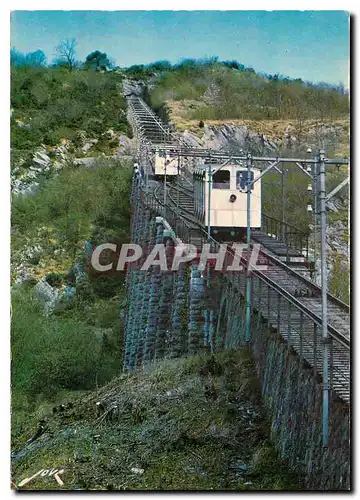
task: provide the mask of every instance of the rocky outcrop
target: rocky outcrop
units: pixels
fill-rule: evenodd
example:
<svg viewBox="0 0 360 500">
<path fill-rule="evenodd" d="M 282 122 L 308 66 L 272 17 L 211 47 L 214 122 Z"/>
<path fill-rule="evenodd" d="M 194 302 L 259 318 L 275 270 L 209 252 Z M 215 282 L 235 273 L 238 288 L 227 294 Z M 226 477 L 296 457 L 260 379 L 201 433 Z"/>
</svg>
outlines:
<svg viewBox="0 0 360 500">
<path fill-rule="evenodd" d="M 225 124 L 220 127 L 205 125 L 201 139 L 191 131 L 185 130 L 181 135 L 182 140 L 192 147 L 203 147 L 216 150 L 233 150 L 240 153 L 242 148 L 245 151 L 251 150 L 253 154 L 259 154 L 266 151 L 276 151 L 278 145 L 273 140 L 269 140 L 263 135 L 253 131 L 245 125 L 240 125 Z"/>
<path fill-rule="evenodd" d="M 120 134 L 119 139 L 119 144 L 117 154 L 116 152 L 117 157 L 120 157 L 128 155 L 135 155 L 137 152 L 137 146 L 135 143 L 134 139 L 131 139 L 126 136 Z"/>
<path fill-rule="evenodd" d="M 238 151 L 242 149 L 246 151 L 251 151 L 253 155 L 271 152 L 277 153 L 284 152 L 306 152 L 309 147 L 315 151 L 321 148 L 332 152 L 337 145 L 347 141 L 348 127 L 346 121 L 332 124 L 319 124 L 315 122 L 310 122 L 305 125 L 294 122 L 287 123 L 279 121 L 267 122 L 262 127 L 262 122 L 245 122 L 241 124 L 228 122 L 219 125 L 204 124 L 201 137 L 191 131 L 187 130 L 180 134 L 181 138 L 191 146 L 203 147 L 211 149 L 222 149 Z"/>
<path fill-rule="evenodd" d="M 67 159 L 68 143 L 65 142 L 52 150 L 49 150 L 44 144 L 38 149 L 36 150 L 31 159 L 31 164 L 25 169 L 25 159 L 20 158 L 17 166 L 14 167 L 11 172 L 11 190 L 14 195 L 24 194 L 29 195 L 34 194 L 38 188 L 42 177 L 51 175 L 61 169 L 65 164 Z"/>
<path fill-rule="evenodd" d="M 80 165 L 91 166 L 99 157 L 99 151 L 95 156 L 90 156 L 94 147 L 100 141 L 97 139 L 91 139 L 87 138 L 85 132 L 79 130 L 78 139 L 81 145 L 75 149 L 72 141 L 65 139 L 58 146 L 53 147 L 42 145 L 35 151 L 30 160 L 25 157 L 20 157 L 11 171 L 11 190 L 14 195 L 24 194 L 29 195 L 36 193 L 43 179 L 55 174 L 65 166 L 67 162 L 71 161 L 76 165 Z M 116 159 L 134 155 L 136 151 L 136 147 L 133 140 L 110 129 L 101 134 L 107 139 L 114 142 L 118 141 L 115 154 L 106 157 L 103 152 L 100 157 L 107 158 Z"/>
<path fill-rule="evenodd" d="M 37 298 L 39 302 L 43 304 L 45 313 L 63 310 L 67 308 L 71 305 L 74 298 L 76 294 L 76 288 L 74 287 L 64 285 L 59 288 L 54 287 L 50 285 L 47 281 L 47 277 L 43 277 L 36 285 L 34 288 L 34 293 Z"/>
<path fill-rule="evenodd" d="M 225 149 L 239 151 L 251 151 L 253 155 L 264 153 L 262 152 L 276 151 L 277 145 L 275 141 L 267 139 L 264 135 L 253 131 L 246 126 L 226 125 L 222 125 L 218 130 L 217 127 L 205 125 L 203 141 L 205 147 L 212 149 Z"/>
</svg>

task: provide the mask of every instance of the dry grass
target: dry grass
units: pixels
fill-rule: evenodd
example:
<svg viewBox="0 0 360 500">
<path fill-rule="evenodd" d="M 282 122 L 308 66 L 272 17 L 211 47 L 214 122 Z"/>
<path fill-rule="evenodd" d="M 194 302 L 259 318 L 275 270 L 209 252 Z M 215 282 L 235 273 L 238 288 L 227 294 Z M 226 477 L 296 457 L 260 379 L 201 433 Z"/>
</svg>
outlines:
<svg viewBox="0 0 360 500">
<path fill-rule="evenodd" d="M 44 415 L 46 430 L 33 444 L 24 444 L 26 439 L 36 430 L 36 420 L 31 422 L 14 441 L 18 458 L 13 460 L 13 480 L 17 483 L 42 468 L 60 467 L 64 469 L 64 489 L 99 490 L 232 490 L 297 489 L 297 479 L 282 465 L 268 440 L 269 430 L 261 408 L 261 397 L 252 361 L 247 349 L 218 353 L 215 357 L 198 356 L 160 362 L 145 371 L 119 377 L 103 388 L 65 406 L 62 412 Z M 59 489 L 54 480 L 38 477 L 24 489 Z M 254 461 L 263 449 L 269 450 L 267 454 Z"/>
<path fill-rule="evenodd" d="M 350 151 L 349 146 L 349 136 L 350 122 L 349 118 L 321 122 L 313 119 L 309 120 L 305 120 L 300 124 L 296 119 L 272 120 L 232 119 L 214 120 L 205 120 L 205 126 L 220 127 L 224 125 L 242 126 L 246 127 L 253 132 L 264 135 L 269 140 L 273 140 L 277 141 L 281 140 L 287 135 L 294 136 L 298 136 L 300 131 L 303 136 L 316 135 L 321 134 L 322 129 L 331 129 L 336 130 L 340 137 L 339 144 L 335 155 L 339 157 L 349 156 Z M 188 100 L 178 101 L 170 100 L 166 103 L 169 110 L 170 118 L 179 132 L 189 131 L 201 139 L 203 135 L 203 129 L 199 127 L 199 120 L 190 119 L 187 117 L 199 107 L 204 105 L 202 101 Z"/>
<path fill-rule="evenodd" d="M 46 275 L 51 273 L 62 274 L 67 274 L 72 264 L 72 258 L 65 258 L 63 255 L 57 259 L 57 260 L 48 256 L 44 256 L 37 267 L 35 267 L 31 270 L 34 277 L 38 280 L 42 279 Z"/>
</svg>

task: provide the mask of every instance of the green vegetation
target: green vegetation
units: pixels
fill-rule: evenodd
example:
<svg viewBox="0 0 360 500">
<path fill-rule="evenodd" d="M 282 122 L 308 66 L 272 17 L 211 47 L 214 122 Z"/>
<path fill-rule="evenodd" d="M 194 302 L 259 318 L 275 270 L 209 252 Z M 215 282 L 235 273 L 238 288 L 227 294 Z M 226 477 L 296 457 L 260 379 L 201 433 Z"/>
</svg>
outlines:
<svg viewBox="0 0 360 500">
<path fill-rule="evenodd" d="M 11 67 L 11 105 L 13 109 L 11 121 L 11 146 L 15 152 L 21 150 L 24 154 L 31 153 L 40 145 L 53 146 L 58 145 L 62 139 L 70 139 L 75 148 L 80 145 L 80 138 L 82 134 L 88 139 L 97 139 L 109 129 L 130 136 L 131 128 L 127 122 L 125 110 L 126 106 L 125 100 L 121 92 L 122 88 L 121 79 L 117 74 L 82 70 L 70 72 L 62 68 L 31 67 Z"/>
<path fill-rule="evenodd" d="M 84 305 L 77 304 L 74 310 L 61 314 L 44 316 L 43 308 L 36 300 L 32 289 L 22 288 L 13 290 L 12 297 L 12 406 L 13 430 L 15 434 L 31 413 L 37 410 L 40 404 L 57 401 L 62 391 L 75 391 L 92 389 L 117 375 L 121 371 L 123 326 L 119 318 L 120 296 L 111 301 L 96 300 L 92 307 L 92 314 L 84 314 Z M 97 337 L 96 330 L 100 332 L 106 328 L 106 334 Z"/>
<path fill-rule="evenodd" d="M 108 66 L 109 68 L 110 66 L 110 62 L 108 58 L 106 53 L 103 53 L 98 50 L 97 50 L 86 56 L 85 67 L 93 69 L 97 71 L 102 70 L 106 70 Z"/>
<path fill-rule="evenodd" d="M 47 233 L 43 239 L 43 243 L 46 247 L 46 235 L 48 240 L 54 239 L 72 258 L 83 245 L 85 240 L 90 239 L 93 245 L 116 238 L 121 242 L 128 242 L 129 234 L 130 209 L 129 204 L 129 191 L 132 173 L 129 163 L 117 160 L 99 160 L 90 168 L 82 166 L 76 167 L 70 165 L 62 170 L 59 174 L 42 185 L 35 196 L 15 196 L 12 201 L 12 216 L 13 244 L 15 249 L 27 238 L 34 237 L 39 228 L 45 226 Z"/>
<path fill-rule="evenodd" d="M 119 148 L 119 134 L 131 136 L 131 129 L 126 118 L 126 103 L 122 93 L 122 75 L 100 71 L 109 61 L 105 53 L 97 59 L 97 51 L 89 55 L 87 66 L 80 70 L 75 57 L 76 40 L 65 40 L 56 47 L 57 59 L 52 67 L 46 67 L 46 57 L 42 51 L 26 54 L 11 49 L 11 161 L 12 175 L 21 180 L 30 170 L 34 171 L 33 153 L 40 148 L 52 160 L 47 171 L 36 171 L 37 191 L 31 195 L 14 195 L 12 201 L 12 272 L 13 284 L 20 266 L 26 267 L 27 284 L 12 286 L 12 431 L 16 434 L 32 413 L 48 407 L 64 395 L 70 399 L 79 392 L 94 389 L 120 373 L 122 364 L 123 321 L 119 312 L 125 307 L 124 274 L 100 276 L 93 271 L 84 250 L 85 241 L 91 246 L 110 241 L 118 244 L 129 241 L 130 225 L 129 200 L 132 174 L 129 162 L 109 159 L 98 159 L 89 167 L 75 166 L 73 156 L 83 156 L 82 148 L 86 142 L 92 141 L 91 155 L 114 154 Z M 45 314 L 44 307 L 34 290 L 34 284 L 42 277 L 58 291 L 76 285 L 76 296 L 65 309 Z M 82 266 L 86 273 L 84 282 L 76 281 L 75 264 Z M 65 143 L 66 147 L 61 150 L 63 157 L 59 160 L 56 150 Z M 61 160 L 61 170 L 54 165 Z"/>
<path fill-rule="evenodd" d="M 307 204 L 313 205 L 312 194 L 307 191 L 308 186 L 311 182 L 310 178 L 298 169 L 295 164 L 288 164 L 284 166 L 284 203 L 285 221 L 297 228 L 305 232 L 309 231 L 309 225 L 313 224 L 313 212 L 307 212 Z M 282 201 L 281 174 L 274 170 L 264 176 L 262 183 L 262 205 L 263 213 L 282 221 Z M 334 166 L 327 166 L 326 187 L 328 193 L 337 186 L 347 175 L 347 170 L 340 170 Z M 329 224 L 341 219 L 347 228 L 348 210 L 337 213 L 329 212 L 328 217 Z M 345 193 L 347 188 L 343 188 Z"/>
<path fill-rule="evenodd" d="M 312 219 L 311 215 L 307 211 L 307 204 L 313 202 L 307 191 L 308 182 L 308 178 L 293 165 L 284 167 L 284 206 L 285 222 L 304 232 L 308 232 Z M 281 174 L 275 171 L 273 171 L 265 175 L 262 185 L 262 209 L 263 213 L 282 221 L 282 199 Z"/>
<path fill-rule="evenodd" d="M 210 120 L 215 119 L 252 119 L 256 120 L 273 119 L 336 119 L 349 115 L 349 100 L 342 86 L 331 86 L 327 84 L 312 84 L 298 79 L 294 80 L 278 75 L 268 75 L 258 74 L 251 68 L 247 68 L 235 61 L 229 62 L 218 62 L 216 58 L 208 60 L 186 60 L 181 63 L 170 68 L 164 66 L 157 74 L 154 88 L 151 92 L 151 103 L 156 107 L 165 101 L 173 100 L 178 101 L 187 100 L 196 101 L 186 114 L 188 119 Z M 154 70 L 151 66 L 146 71 Z"/>
<path fill-rule="evenodd" d="M 342 300 L 344 302 L 348 304 L 350 303 L 350 267 L 349 263 L 343 262 L 341 256 L 337 255 L 333 263 L 333 267 L 329 284 L 329 288 L 331 293 Z"/>
<path fill-rule="evenodd" d="M 117 375 L 121 369 L 123 325 L 118 313 L 124 306 L 124 274 L 119 272 L 114 276 L 99 276 L 88 267 L 88 280 L 83 286 L 77 286 L 76 298 L 71 309 L 44 316 L 43 307 L 36 301 L 32 286 L 14 286 L 12 301 L 12 374 L 13 424 L 15 428 L 25 419 L 29 411 L 35 411 L 40 402 L 56 400 L 58 391 L 91 389 Z M 33 196 L 17 196 L 12 201 L 12 264 L 20 262 L 25 243 L 41 245 L 41 254 L 29 263 L 34 277 L 48 276 L 48 282 L 55 286 L 60 283 L 72 285 L 74 281 L 72 267 L 75 262 L 87 263 L 83 250 L 85 239 L 94 246 L 109 241 L 118 244 L 129 241 L 130 225 L 129 194 L 132 169 L 125 163 L 117 161 L 110 162 L 104 160 L 91 169 L 83 167 L 68 167 L 42 185 L 40 190 Z"/>
<path fill-rule="evenodd" d="M 269 429 L 260 403 L 261 397 L 253 365 L 247 349 L 217 353 L 215 357 L 203 356 L 159 362 L 145 371 L 119 377 L 100 390 L 69 404 L 63 399 L 64 410 L 51 414 L 45 411 L 36 418 L 41 418 L 44 431 L 32 444 L 24 442 L 37 431 L 37 420 L 30 420 L 14 438 L 13 480 L 16 484 L 43 468 L 64 468 L 64 486 L 60 488 L 53 478 L 36 478 L 23 489 L 141 490 L 260 490 L 298 489 L 300 485 L 298 478 L 287 470 L 269 442 Z"/>
<path fill-rule="evenodd" d="M 10 49 L 10 62 L 12 67 L 45 67 L 47 59 L 46 56 L 42 50 L 39 50 L 25 54 L 26 53 L 22 53 L 15 48 Z"/>
</svg>

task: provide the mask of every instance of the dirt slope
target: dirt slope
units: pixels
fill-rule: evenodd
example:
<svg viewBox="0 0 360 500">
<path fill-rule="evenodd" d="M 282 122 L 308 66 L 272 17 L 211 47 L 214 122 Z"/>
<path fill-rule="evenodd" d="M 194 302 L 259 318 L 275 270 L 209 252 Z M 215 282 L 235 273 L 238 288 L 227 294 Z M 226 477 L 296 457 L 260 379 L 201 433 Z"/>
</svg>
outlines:
<svg viewBox="0 0 360 500">
<path fill-rule="evenodd" d="M 247 350 L 219 352 L 215 357 L 203 356 L 160 362 L 145 372 L 121 376 L 103 388 L 71 403 L 56 407 L 41 420 L 29 420 L 29 426 L 13 437 L 12 482 L 17 485 L 27 477 L 32 476 L 42 469 L 64 469 L 60 476 L 64 484 L 60 487 L 53 476 L 37 476 L 20 489 L 103 490 L 202 490 L 296 489 L 300 482 L 279 460 L 268 440 L 269 431 L 260 402 L 258 385 Z"/>
</svg>

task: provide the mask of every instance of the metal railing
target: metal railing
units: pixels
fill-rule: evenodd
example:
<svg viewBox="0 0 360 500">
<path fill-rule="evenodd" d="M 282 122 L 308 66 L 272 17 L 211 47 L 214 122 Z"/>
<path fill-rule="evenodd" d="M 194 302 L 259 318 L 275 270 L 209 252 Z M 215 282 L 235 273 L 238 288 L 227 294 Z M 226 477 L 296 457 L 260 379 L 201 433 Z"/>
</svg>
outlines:
<svg viewBox="0 0 360 500">
<path fill-rule="evenodd" d="M 251 310 L 257 310 L 270 326 L 275 327 L 289 347 L 295 350 L 303 360 L 307 362 L 312 368 L 315 376 L 321 375 L 323 358 L 324 342 L 321 334 L 322 318 L 279 284 L 267 273 L 254 269 L 251 273 Z M 206 232 L 181 216 L 181 212 L 163 203 L 163 198 L 157 189 L 145 190 L 139 185 L 140 201 L 156 215 L 162 216 L 171 226 L 176 236 L 186 243 L 191 243 L 197 246 L 207 241 L 211 241 L 213 247 L 212 252 L 219 250 L 219 243 L 207 236 Z M 350 340 L 331 325 L 328 325 L 330 356 L 331 385 L 342 399 L 348 402 L 350 395 L 350 378 L 349 374 L 350 354 Z M 300 230 L 289 224 L 263 214 L 263 231 L 285 244 L 287 248 L 292 249 L 308 257 L 308 242 L 309 234 Z M 245 299 L 249 274 L 242 272 L 224 274 L 240 292 Z M 134 116 L 134 121 L 139 128 L 144 130 L 138 118 Z M 245 270 L 247 266 L 246 258 L 242 258 Z M 137 115 L 134 108 L 132 114 Z"/>
<path fill-rule="evenodd" d="M 201 247 L 206 241 L 206 236 L 200 228 L 195 226 L 185 219 L 172 208 L 167 205 L 164 205 L 162 196 L 158 192 L 161 186 L 158 186 L 154 191 L 147 191 L 141 186 L 139 186 L 139 194 L 140 202 L 148 208 L 156 216 L 161 216 L 169 223 L 173 230 L 175 235 L 184 242 L 195 245 L 197 247 Z"/>
<path fill-rule="evenodd" d="M 267 234 L 270 235 L 280 242 L 282 242 L 289 248 L 305 255 L 306 259 L 308 259 L 310 232 L 306 232 L 302 231 L 288 223 L 282 221 L 262 213 L 262 231 Z"/>
<path fill-rule="evenodd" d="M 267 321 L 269 326 L 276 329 L 287 345 L 297 353 L 312 369 L 315 377 L 321 377 L 322 367 L 323 342 L 321 332 L 322 318 L 314 312 L 275 281 L 264 271 L 253 269 L 251 273 L 251 306 L 252 312 L 257 311 Z M 157 216 L 162 216 L 171 226 L 175 235 L 185 243 L 193 244 L 198 247 L 209 240 L 207 233 L 199 227 L 195 227 L 172 208 L 164 205 L 159 185 L 153 191 L 146 191 L 139 185 L 139 195 L 140 201 Z M 330 369 L 333 391 L 346 402 L 349 402 L 350 394 L 350 375 L 349 371 L 350 359 L 350 342 L 348 338 L 336 330 L 332 325 L 328 325 L 330 336 L 329 344 L 330 350 Z M 246 295 L 246 272 L 234 272 L 220 271 L 245 298 Z M 211 237 L 212 252 L 219 252 L 220 244 Z M 245 270 L 247 266 L 246 255 L 241 258 Z M 234 252 L 228 248 L 227 257 L 233 258 Z"/>
</svg>

